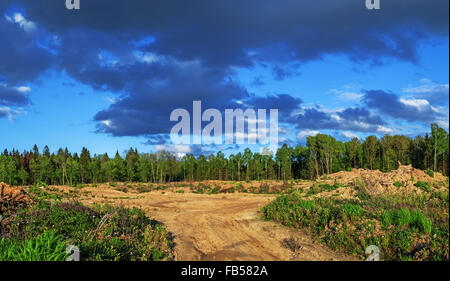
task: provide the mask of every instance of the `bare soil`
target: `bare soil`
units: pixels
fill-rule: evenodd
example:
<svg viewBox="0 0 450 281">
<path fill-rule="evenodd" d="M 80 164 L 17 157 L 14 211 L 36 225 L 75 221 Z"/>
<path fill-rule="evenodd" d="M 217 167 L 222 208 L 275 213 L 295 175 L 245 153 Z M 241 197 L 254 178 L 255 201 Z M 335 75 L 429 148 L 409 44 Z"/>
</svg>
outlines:
<svg viewBox="0 0 450 281">
<path fill-rule="evenodd" d="M 264 221 L 260 209 L 274 199 L 279 192 L 292 188 L 300 190 L 307 201 L 317 197 L 332 197 L 338 199 L 350 199 L 359 200 L 357 194 L 361 189 L 373 196 L 386 195 L 399 195 L 408 196 L 425 192 L 414 185 L 418 181 L 428 181 L 432 190 L 448 188 L 448 178 L 436 172 L 433 178 L 423 171 L 401 165 L 398 169 L 388 173 L 373 170 L 355 169 L 324 176 L 317 181 L 299 180 L 286 182 L 274 181 L 242 181 L 238 182 L 226 181 L 185 182 L 149 185 L 141 183 L 128 184 L 124 183 L 89 185 L 79 188 L 64 186 L 51 186 L 50 190 L 61 195 L 67 200 L 75 198 L 85 204 L 104 203 L 129 207 L 138 207 L 144 210 L 148 216 L 164 224 L 172 234 L 175 242 L 174 251 L 176 260 L 347 260 L 353 260 L 357 258 L 334 252 L 322 243 L 315 241 L 305 232 L 269 221 Z M 321 192 L 310 196 L 306 194 L 314 184 L 332 184 L 339 183 L 343 185 L 334 190 Z M 204 194 L 193 193 L 196 187 L 205 187 L 209 187 Z M 234 191 L 243 190 L 276 194 L 259 194 L 238 192 Z M 209 194 L 213 188 L 217 190 L 217 194 Z M 395 186 L 397 182 L 401 182 L 401 187 Z"/>
<path fill-rule="evenodd" d="M 173 235 L 175 246 L 175 260 L 285 260 L 350 260 L 355 258 L 335 253 L 325 245 L 313 240 L 305 233 L 300 230 L 285 227 L 270 221 L 264 221 L 260 209 L 276 197 L 271 195 L 234 193 L 230 194 L 212 194 L 177 193 L 172 191 L 154 191 L 146 193 L 126 193 L 112 189 L 105 185 L 94 187 L 86 187 L 81 190 L 79 199 L 85 204 L 98 203 L 106 203 L 128 207 L 139 207 L 146 211 L 147 215 L 164 224 Z M 61 191 L 69 192 L 75 188 L 56 186 Z"/>
</svg>

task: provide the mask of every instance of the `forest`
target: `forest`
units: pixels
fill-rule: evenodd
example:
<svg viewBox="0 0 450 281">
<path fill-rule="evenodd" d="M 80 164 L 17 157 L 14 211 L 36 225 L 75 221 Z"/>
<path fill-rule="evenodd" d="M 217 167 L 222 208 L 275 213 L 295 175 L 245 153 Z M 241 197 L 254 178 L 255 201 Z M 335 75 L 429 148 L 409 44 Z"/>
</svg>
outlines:
<svg viewBox="0 0 450 281">
<path fill-rule="evenodd" d="M 226 180 L 238 181 L 245 180 L 271 180 L 314 179 L 322 175 L 355 168 L 376 169 L 387 172 L 397 168 L 399 163 L 412 166 L 419 169 L 437 171 L 445 175 L 449 175 L 449 133 L 436 124 L 431 124 L 431 131 L 423 136 L 412 138 L 400 135 L 385 135 L 381 138 L 371 135 L 362 140 L 354 138 L 346 142 L 342 142 L 329 135 L 319 134 L 307 137 L 306 146 L 298 145 L 291 147 L 285 144 L 274 153 L 265 148 L 261 153 L 254 153 L 248 148 L 242 153 L 231 154 L 228 158 L 220 151 L 215 154 L 195 156 L 190 153 L 181 158 L 168 151 L 159 151 L 152 153 L 141 153 L 131 147 L 123 158 L 118 152 L 111 158 L 108 154 L 92 155 L 87 148 L 83 148 L 80 154 L 70 152 L 66 149 L 61 148 L 55 153 L 51 153 L 46 145 L 41 153 L 36 145 L 29 151 L 20 152 L 16 150 L 8 151 L 6 148 L 0 156 L 0 182 L 5 182 L 11 185 L 34 185 L 43 184 L 76 186 L 80 184 L 110 182 L 146 182 L 161 183 L 177 181 Z"/>
</svg>

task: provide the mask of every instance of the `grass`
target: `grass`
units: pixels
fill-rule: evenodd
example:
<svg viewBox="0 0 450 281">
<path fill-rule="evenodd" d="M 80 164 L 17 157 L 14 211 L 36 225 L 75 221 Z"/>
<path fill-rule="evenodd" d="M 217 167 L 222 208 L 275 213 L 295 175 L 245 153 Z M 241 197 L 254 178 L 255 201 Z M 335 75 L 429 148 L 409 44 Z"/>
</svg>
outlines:
<svg viewBox="0 0 450 281">
<path fill-rule="evenodd" d="M 332 185 L 325 183 L 324 184 L 314 183 L 311 187 L 306 194 L 306 196 L 310 196 L 313 195 L 326 191 L 331 191 L 335 190 L 340 187 L 343 187 L 343 185 L 336 183 L 333 185 Z"/>
<path fill-rule="evenodd" d="M 361 200 L 350 200 L 338 199 L 332 196 L 328 198 L 309 198 L 304 196 L 298 191 L 280 195 L 273 201 L 262 209 L 265 219 L 275 221 L 290 227 L 305 229 L 312 236 L 327 244 L 332 249 L 365 259 L 365 248 L 370 245 L 375 245 L 380 248 L 382 260 L 449 260 L 449 213 L 448 188 L 446 191 L 403 197 L 399 195 L 373 197 L 366 194 L 357 197 Z M 332 189 L 332 186 L 316 184 L 316 190 L 322 191 Z"/>
<path fill-rule="evenodd" d="M 394 186 L 399 187 L 397 188 L 403 187 L 403 184 L 401 182 L 397 181 L 395 183 L 394 181 Z"/>
<path fill-rule="evenodd" d="M 415 185 L 416 186 L 425 191 L 425 192 L 429 192 L 431 191 L 431 187 L 429 182 L 422 181 L 418 181 Z"/>
<path fill-rule="evenodd" d="M 51 196 L 40 188 L 29 190 L 35 202 L 33 206 L 20 210 L 16 213 L 8 227 L 0 229 L 0 260 L 55 261 L 65 260 L 67 256 L 65 250 L 68 245 L 76 245 L 80 250 L 81 260 L 105 261 L 160 260 L 169 260 L 173 258 L 172 244 L 172 237 L 165 227 L 159 223 L 148 218 L 142 210 L 136 208 L 130 209 L 122 207 L 113 207 L 109 205 L 96 205 L 88 207 L 76 202 L 69 203 L 58 200 L 49 200 Z"/>
<path fill-rule="evenodd" d="M 54 231 L 46 231 L 36 237 L 21 240 L 19 239 L 0 239 L 0 261 L 64 261 L 68 255 L 65 251 L 66 247 L 65 241 L 61 235 L 57 235 Z"/>
</svg>

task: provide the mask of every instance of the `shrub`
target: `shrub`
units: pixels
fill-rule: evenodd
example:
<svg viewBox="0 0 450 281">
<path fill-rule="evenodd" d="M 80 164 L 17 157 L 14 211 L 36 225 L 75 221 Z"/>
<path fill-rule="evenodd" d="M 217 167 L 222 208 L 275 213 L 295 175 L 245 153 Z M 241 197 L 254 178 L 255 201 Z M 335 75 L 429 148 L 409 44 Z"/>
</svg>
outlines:
<svg viewBox="0 0 450 281">
<path fill-rule="evenodd" d="M 381 218 L 382 225 L 386 227 L 391 225 L 395 223 L 396 215 L 395 217 L 395 212 L 389 210 L 383 211 Z"/>
<path fill-rule="evenodd" d="M 413 239 L 412 234 L 410 230 L 399 230 L 401 231 L 394 232 L 392 236 L 394 236 L 392 240 L 395 247 L 399 252 L 409 252 L 411 246 L 414 240 Z"/>
<path fill-rule="evenodd" d="M 430 177 L 434 178 L 434 172 L 432 170 L 428 169 L 427 168 L 426 172 Z"/>
<path fill-rule="evenodd" d="M 412 224 L 416 226 L 420 229 L 421 232 L 429 234 L 432 230 L 432 221 L 428 218 L 421 212 L 417 210 L 414 210 L 412 213 Z"/>
<path fill-rule="evenodd" d="M 399 226 L 407 226 L 412 222 L 412 218 L 410 210 L 406 208 L 403 208 L 399 210 L 396 215 L 396 224 Z"/>
<path fill-rule="evenodd" d="M 122 207 L 101 206 L 96 205 L 92 209 L 77 203 L 53 203 L 46 201 L 41 201 L 33 207 L 20 211 L 12 222 L 8 235 L 9 239 L 0 246 L 0 257 L 7 247 L 8 252 L 13 252 L 21 245 L 33 245 L 28 247 L 39 248 L 36 243 L 51 243 L 46 241 L 58 240 L 62 243 L 51 244 L 51 249 L 59 249 L 64 245 L 63 251 L 66 245 L 75 245 L 79 247 L 82 260 L 153 260 L 170 259 L 172 243 L 170 235 L 163 226 L 149 219 L 142 210 L 136 208 L 130 209 Z M 53 256 L 42 250 L 36 250 L 40 253 L 46 254 L 42 260 L 54 260 Z M 41 238 L 41 233 L 47 233 L 50 228 L 52 232 L 48 237 Z"/>
<path fill-rule="evenodd" d="M 395 186 L 399 188 L 403 186 L 403 184 L 401 182 L 397 181 L 395 183 L 394 181 L 394 186 Z"/>
<path fill-rule="evenodd" d="M 299 228 L 305 228 L 309 233 L 327 244 L 330 248 L 365 258 L 364 250 L 369 245 L 377 245 L 380 249 L 383 259 L 388 260 L 412 259 L 417 260 L 448 260 L 448 203 L 439 198 L 437 194 L 429 195 L 425 194 L 409 196 L 384 196 L 370 197 L 365 200 L 357 201 L 343 200 L 331 198 L 315 198 L 311 200 L 305 200 L 297 190 L 279 196 L 262 209 L 265 219 L 271 219 L 284 225 Z M 420 250 L 412 249 L 420 245 Z M 448 198 L 448 194 L 442 198 Z"/>
<path fill-rule="evenodd" d="M 343 204 L 342 209 L 344 213 L 352 218 L 362 217 L 360 216 L 363 214 L 363 210 L 359 205 L 351 204 L 353 203 L 348 203 L 344 205 Z"/>
<path fill-rule="evenodd" d="M 422 181 L 418 181 L 415 185 L 416 186 L 427 192 L 430 192 L 431 191 L 431 187 L 429 182 Z"/>
</svg>

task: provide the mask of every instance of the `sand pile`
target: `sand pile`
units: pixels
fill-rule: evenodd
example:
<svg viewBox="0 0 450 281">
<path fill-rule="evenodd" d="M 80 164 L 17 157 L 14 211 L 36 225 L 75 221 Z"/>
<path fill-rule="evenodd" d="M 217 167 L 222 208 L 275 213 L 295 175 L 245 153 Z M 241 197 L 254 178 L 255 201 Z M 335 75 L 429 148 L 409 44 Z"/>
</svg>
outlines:
<svg viewBox="0 0 450 281">
<path fill-rule="evenodd" d="M 329 176 L 333 181 L 352 186 L 356 186 L 365 189 L 363 190 L 371 195 L 379 195 L 387 193 L 400 193 L 408 194 L 413 192 L 416 193 L 424 192 L 419 188 L 414 185 L 419 181 L 429 182 L 431 188 L 439 188 L 446 182 L 447 178 L 438 172 L 434 172 L 434 177 L 429 176 L 425 171 L 413 168 L 411 165 L 399 165 L 398 169 L 385 173 L 378 170 L 354 169 L 351 171 L 343 171 L 329 175 Z"/>
</svg>

